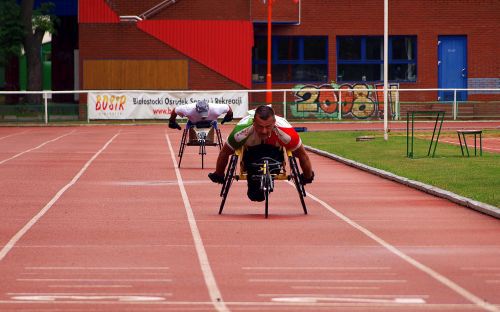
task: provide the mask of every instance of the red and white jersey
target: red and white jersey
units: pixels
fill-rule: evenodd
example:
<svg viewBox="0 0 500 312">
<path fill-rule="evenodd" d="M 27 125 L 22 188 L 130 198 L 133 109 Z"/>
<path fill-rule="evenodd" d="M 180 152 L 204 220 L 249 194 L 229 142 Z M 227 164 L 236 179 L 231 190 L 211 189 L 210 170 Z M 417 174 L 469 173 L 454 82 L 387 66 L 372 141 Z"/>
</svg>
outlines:
<svg viewBox="0 0 500 312">
<path fill-rule="evenodd" d="M 249 146 L 253 146 L 261 144 L 267 144 L 284 147 L 289 150 L 293 151 L 299 147 L 302 143 L 300 137 L 293 127 L 289 124 L 287 120 L 279 116 L 275 116 L 276 120 L 275 126 L 272 131 L 270 137 L 263 141 L 260 138 L 254 130 L 253 122 L 254 116 L 250 115 L 242 119 L 236 126 L 228 137 L 227 143 L 234 151 L 244 145 Z"/>
</svg>

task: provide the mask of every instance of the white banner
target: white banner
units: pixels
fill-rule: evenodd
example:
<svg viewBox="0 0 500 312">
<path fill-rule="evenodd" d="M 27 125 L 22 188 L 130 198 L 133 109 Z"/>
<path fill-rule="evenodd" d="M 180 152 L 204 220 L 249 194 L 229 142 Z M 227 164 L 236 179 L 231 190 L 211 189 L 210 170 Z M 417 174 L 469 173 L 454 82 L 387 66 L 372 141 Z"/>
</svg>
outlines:
<svg viewBox="0 0 500 312">
<path fill-rule="evenodd" d="M 205 100 L 209 103 L 222 104 L 229 104 L 233 112 L 235 118 L 242 118 L 247 114 L 248 108 L 248 92 L 191 93 L 169 92 L 158 92 L 154 93 L 142 92 L 104 92 L 89 92 L 87 100 L 89 119 L 168 119 L 173 109 L 177 106 L 194 103 L 200 100 Z"/>
</svg>

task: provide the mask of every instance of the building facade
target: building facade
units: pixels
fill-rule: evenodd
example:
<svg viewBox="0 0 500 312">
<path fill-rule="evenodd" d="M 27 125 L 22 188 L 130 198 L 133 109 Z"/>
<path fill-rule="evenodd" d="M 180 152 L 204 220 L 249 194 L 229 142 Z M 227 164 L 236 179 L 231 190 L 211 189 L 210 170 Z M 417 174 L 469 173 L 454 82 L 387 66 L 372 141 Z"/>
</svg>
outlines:
<svg viewBox="0 0 500 312">
<path fill-rule="evenodd" d="M 267 5 L 261 0 L 222 0 L 216 1 L 194 0 L 161 1 L 157 0 L 80 0 L 78 22 L 79 44 L 79 80 L 81 89 L 224 90 L 265 89 L 267 61 Z M 500 88 L 500 63 L 497 56 L 500 49 L 500 2 L 496 0 L 415 0 L 389 1 L 389 82 L 401 88 Z M 274 89 L 342 87 L 366 86 L 375 88 L 383 82 L 383 46 L 384 12 L 382 0 L 363 0 L 352 2 L 312 0 L 274 0 L 272 10 L 272 76 Z M 464 101 L 485 101 L 498 99 L 498 94 L 485 91 L 468 92 L 434 91 L 399 95 L 402 100 L 428 102 Z M 265 93 L 250 95 L 250 103 L 264 103 Z M 289 94 L 289 99 L 300 98 L 301 93 Z"/>
</svg>

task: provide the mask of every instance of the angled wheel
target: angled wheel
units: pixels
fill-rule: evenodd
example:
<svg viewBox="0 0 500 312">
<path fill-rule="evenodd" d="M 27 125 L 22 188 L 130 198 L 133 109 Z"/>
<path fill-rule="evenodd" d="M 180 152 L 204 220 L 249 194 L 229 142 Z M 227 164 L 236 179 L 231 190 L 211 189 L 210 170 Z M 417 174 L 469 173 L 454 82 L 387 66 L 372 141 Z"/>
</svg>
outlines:
<svg viewBox="0 0 500 312">
<path fill-rule="evenodd" d="M 304 198 L 306 194 L 304 187 L 300 181 L 299 175 L 299 171 L 297 163 L 295 157 L 291 156 L 289 156 L 289 160 L 291 171 L 291 176 L 293 180 L 295 186 L 300 198 L 301 203 L 303 208 L 304 214 L 307 214 L 307 210 Z"/>
<path fill-rule="evenodd" d="M 223 141 L 220 129 L 217 128 L 216 131 L 217 140 L 217 144 L 219 148 L 219 150 L 221 150 L 223 145 Z"/>
<path fill-rule="evenodd" d="M 181 142 L 179 149 L 178 158 L 179 156 L 178 168 L 180 168 L 181 164 L 182 158 L 186 144 L 188 130 L 186 127 L 183 131 Z"/>
<path fill-rule="evenodd" d="M 238 160 L 238 156 L 236 155 L 232 155 L 230 161 L 228 168 L 225 175 L 224 182 L 221 189 L 220 196 L 222 197 L 222 201 L 220 205 L 219 214 L 221 214 L 223 210 L 226 199 L 233 180 L 236 170 L 236 168 Z"/>
<path fill-rule="evenodd" d="M 264 191 L 265 201 L 265 218 L 268 218 L 268 210 L 269 194 L 269 189 L 267 189 Z"/>
</svg>

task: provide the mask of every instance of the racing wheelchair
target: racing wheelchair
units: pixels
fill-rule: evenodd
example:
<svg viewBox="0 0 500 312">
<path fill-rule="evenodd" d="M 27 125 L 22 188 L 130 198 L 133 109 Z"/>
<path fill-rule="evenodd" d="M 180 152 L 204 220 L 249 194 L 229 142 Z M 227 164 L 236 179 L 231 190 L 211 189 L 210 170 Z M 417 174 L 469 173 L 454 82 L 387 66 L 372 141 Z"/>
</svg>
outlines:
<svg viewBox="0 0 500 312">
<path fill-rule="evenodd" d="M 222 200 L 220 205 L 219 214 L 222 214 L 228 193 L 234 180 L 238 181 L 241 180 L 253 179 L 259 183 L 259 190 L 263 192 L 265 204 L 265 218 L 268 218 L 269 208 L 269 198 L 270 194 L 274 189 L 274 180 L 292 180 L 298 193 L 304 214 L 307 214 L 307 208 L 304 199 L 306 193 L 303 185 L 300 180 L 300 174 L 296 159 L 292 154 L 291 151 L 281 148 L 280 151 L 283 155 L 279 160 L 269 157 L 261 157 L 257 162 L 251 163 L 244 163 L 246 147 L 243 147 L 235 151 L 231 157 L 225 174 L 224 179 L 220 193 Z M 290 170 L 290 175 L 286 170 L 286 159 L 288 159 Z M 236 172 L 238 161 L 241 157 L 239 169 L 239 173 Z M 254 172 L 250 176 L 249 170 Z"/>
<path fill-rule="evenodd" d="M 202 164 L 202 168 L 204 168 L 204 157 L 206 154 L 206 146 L 218 146 L 220 151 L 222 149 L 223 143 L 221 132 L 219 128 L 216 120 L 212 121 L 202 121 L 195 123 L 188 121 L 185 128 L 183 132 L 178 154 L 179 159 L 178 166 L 180 168 L 184 151 L 186 146 L 198 146 L 199 150 L 198 152 L 201 157 Z"/>
</svg>

